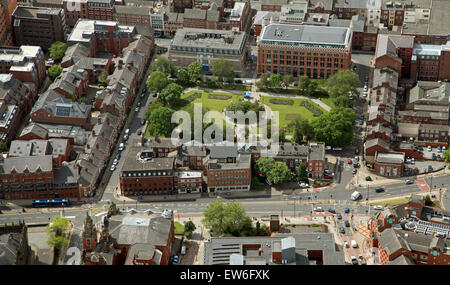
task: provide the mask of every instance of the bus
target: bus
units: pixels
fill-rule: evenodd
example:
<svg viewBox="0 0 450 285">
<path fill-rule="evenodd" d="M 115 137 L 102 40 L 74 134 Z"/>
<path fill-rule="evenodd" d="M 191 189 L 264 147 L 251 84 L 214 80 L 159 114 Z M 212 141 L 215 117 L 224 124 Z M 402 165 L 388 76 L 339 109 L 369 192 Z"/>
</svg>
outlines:
<svg viewBox="0 0 450 285">
<path fill-rule="evenodd" d="M 70 206 L 70 202 L 69 199 L 53 199 L 51 200 L 32 200 L 32 205 L 34 208 L 51 207 L 65 207 Z"/>
</svg>

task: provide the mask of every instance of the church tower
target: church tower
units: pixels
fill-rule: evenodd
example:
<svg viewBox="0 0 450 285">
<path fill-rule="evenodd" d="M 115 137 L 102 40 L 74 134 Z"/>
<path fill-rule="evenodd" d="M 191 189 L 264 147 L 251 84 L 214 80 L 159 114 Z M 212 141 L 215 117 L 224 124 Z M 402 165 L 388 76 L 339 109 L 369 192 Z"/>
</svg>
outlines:
<svg viewBox="0 0 450 285">
<path fill-rule="evenodd" d="M 97 230 L 91 218 L 88 213 L 87 213 L 86 217 L 84 221 L 84 230 L 82 235 L 83 241 L 83 247 L 86 252 L 91 252 L 95 247 L 97 243 Z"/>
</svg>

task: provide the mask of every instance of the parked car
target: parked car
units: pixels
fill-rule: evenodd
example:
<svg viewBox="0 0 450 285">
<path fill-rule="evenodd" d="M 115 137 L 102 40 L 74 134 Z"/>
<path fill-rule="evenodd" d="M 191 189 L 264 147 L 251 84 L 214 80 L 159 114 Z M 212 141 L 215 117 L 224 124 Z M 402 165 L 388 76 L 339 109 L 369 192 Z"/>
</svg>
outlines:
<svg viewBox="0 0 450 285">
<path fill-rule="evenodd" d="M 313 211 L 318 212 L 323 212 L 324 211 L 322 207 L 317 207 L 313 209 L 315 210 Z"/>
<path fill-rule="evenodd" d="M 336 213 L 335 209 L 331 208 L 329 208 L 328 211 L 329 212 L 334 214 L 335 213 Z"/>
<path fill-rule="evenodd" d="M 350 224 L 348 220 L 345 221 L 345 226 L 348 227 L 350 227 Z"/>
<path fill-rule="evenodd" d="M 138 107 L 136 107 L 135 110 L 135 112 L 139 112 L 140 108 Z"/>
<path fill-rule="evenodd" d="M 157 97 L 157 93 L 153 93 L 152 96 L 153 97 Z"/>
<path fill-rule="evenodd" d="M 344 210 L 345 213 L 349 213 L 350 211 L 350 210 L 347 206 Z"/>
<path fill-rule="evenodd" d="M 407 179 L 405 182 L 406 185 L 413 184 L 414 182 L 414 181 Z"/>
<path fill-rule="evenodd" d="M 138 102 L 137 105 L 139 107 L 141 107 L 141 102 Z"/>
<path fill-rule="evenodd" d="M 354 168 L 352 171 L 352 174 L 356 174 L 357 173 L 357 169 Z"/>
<path fill-rule="evenodd" d="M 142 92 L 140 96 L 140 98 L 144 98 L 145 96 L 145 92 Z"/>
<path fill-rule="evenodd" d="M 340 226 L 339 228 L 339 232 L 343 234 L 345 234 L 345 230 L 344 227 Z"/>
<path fill-rule="evenodd" d="M 353 265 L 358 265 L 358 262 L 355 256 L 351 256 L 351 260 Z"/>
<path fill-rule="evenodd" d="M 142 130 L 138 130 L 137 135 L 141 135 L 142 134 Z"/>
<path fill-rule="evenodd" d="M 376 193 L 384 192 L 385 190 L 385 188 L 383 187 L 376 187 L 375 190 Z"/>
<path fill-rule="evenodd" d="M 430 165 L 428 165 L 428 172 L 429 172 L 433 171 L 433 167 Z"/>
<path fill-rule="evenodd" d="M 111 172 L 113 172 L 116 168 L 113 164 L 110 169 Z"/>
<path fill-rule="evenodd" d="M 143 119 L 141 121 L 141 125 L 145 125 L 146 121 L 147 120 Z"/>
<path fill-rule="evenodd" d="M 351 240 L 351 244 L 353 248 L 357 248 L 358 246 L 358 245 L 355 240 Z"/>
<path fill-rule="evenodd" d="M 339 213 L 336 214 L 336 215 L 338 219 L 342 219 L 342 215 Z"/>
<path fill-rule="evenodd" d="M 355 154 L 358 155 L 359 155 L 359 149 L 357 147 L 355 150 Z"/>
<path fill-rule="evenodd" d="M 130 129 L 126 129 L 125 132 L 125 134 L 129 134 L 130 133 Z"/>
<path fill-rule="evenodd" d="M 428 146 L 427 149 L 430 153 L 432 151 L 432 147 L 430 146 Z"/>
<path fill-rule="evenodd" d="M 352 164 L 352 162 L 351 158 L 348 158 L 347 160 L 348 164 Z"/>
<path fill-rule="evenodd" d="M 373 210 L 383 210 L 383 206 L 379 205 L 375 205 L 373 208 L 375 209 Z"/>
<path fill-rule="evenodd" d="M 358 256 L 358 259 L 361 265 L 365 265 L 366 263 L 362 255 L 360 253 Z"/>
<path fill-rule="evenodd" d="M 437 147 L 437 152 L 440 153 L 442 152 L 442 150 L 440 146 Z"/>
<path fill-rule="evenodd" d="M 115 157 L 115 159 L 119 160 L 121 156 L 119 152 Z"/>
<path fill-rule="evenodd" d="M 359 124 L 362 125 L 363 125 L 363 120 L 359 120 Z"/>
<path fill-rule="evenodd" d="M 299 182 L 299 187 L 305 188 L 303 187 L 309 187 L 309 184 L 304 182 Z"/>
<path fill-rule="evenodd" d="M 128 133 L 127 135 L 126 133 L 123 138 L 124 141 L 127 141 L 129 137 Z"/>
<path fill-rule="evenodd" d="M 346 241 L 344 241 L 344 246 L 345 248 L 349 248 L 349 243 Z"/>
<path fill-rule="evenodd" d="M 125 146 L 124 143 L 120 143 L 118 151 L 119 150 L 120 151 L 124 150 Z"/>
<path fill-rule="evenodd" d="M 235 80 L 235 83 L 237 84 L 241 84 L 244 82 L 241 80 Z"/>
</svg>

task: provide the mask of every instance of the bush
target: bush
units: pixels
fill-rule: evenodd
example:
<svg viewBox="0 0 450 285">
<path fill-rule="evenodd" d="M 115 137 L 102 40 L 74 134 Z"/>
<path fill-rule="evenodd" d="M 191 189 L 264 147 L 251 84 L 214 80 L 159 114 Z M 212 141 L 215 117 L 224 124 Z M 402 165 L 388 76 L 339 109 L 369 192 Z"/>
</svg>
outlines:
<svg viewBox="0 0 450 285">
<path fill-rule="evenodd" d="M 186 100 L 190 103 L 191 102 L 192 102 L 198 98 L 201 98 L 202 97 L 202 93 L 198 92 L 197 92 L 190 94 L 190 95 L 183 99 Z"/>
<path fill-rule="evenodd" d="M 369 176 L 368 176 L 364 179 L 367 181 L 372 181 L 372 178 Z"/>
<path fill-rule="evenodd" d="M 233 97 L 232 95 L 216 94 L 211 93 L 209 94 L 208 95 L 208 99 L 223 100 L 229 100 Z"/>
<path fill-rule="evenodd" d="M 289 99 L 281 99 L 273 98 L 268 101 L 273 104 L 284 105 L 293 105 L 294 103 L 294 101 Z"/>
<path fill-rule="evenodd" d="M 301 101 L 300 104 L 300 106 L 302 106 L 309 110 L 313 115 L 315 117 L 317 117 L 323 114 L 322 110 L 318 107 L 309 101 Z"/>
</svg>

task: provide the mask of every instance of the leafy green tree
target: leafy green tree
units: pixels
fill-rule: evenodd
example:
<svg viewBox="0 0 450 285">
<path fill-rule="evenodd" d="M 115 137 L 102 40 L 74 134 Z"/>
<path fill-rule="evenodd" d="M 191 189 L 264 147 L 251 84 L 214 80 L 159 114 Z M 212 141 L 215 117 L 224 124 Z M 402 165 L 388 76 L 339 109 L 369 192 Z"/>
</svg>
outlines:
<svg viewBox="0 0 450 285">
<path fill-rule="evenodd" d="M 309 78 L 309 77 L 302 75 L 304 76 L 300 76 L 298 82 L 298 89 L 300 90 L 301 94 L 305 94 L 308 87 L 311 81 Z"/>
<path fill-rule="evenodd" d="M 214 59 L 212 62 L 212 72 L 219 82 L 223 82 L 224 78 L 232 82 L 234 80 L 235 74 L 235 73 L 232 67 L 229 63 L 229 62 L 222 58 L 218 59 Z"/>
<path fill-rule="evenodd" d="M 221 200 L 217 199 L 216 200 L 212 202 L 208 205 L 204 211 L 204 217 L 202 221 L 202 222 L 205 226 L 206 227 L 219 234 L 223 233 L 225 228 L 224 219 L 225 214 L 224 210 L 224 206 Z"/>
<path fill-rule="evenodd" d="M 52 236 L 54 237 L 50 237 L 47 241 L 48 244 L 56 249 L 60 250 L 61 249 L 66 246 L 68 246 L 69 242 L 65 237 L 61 236 Z"/>
<path fill-rule="evenodd" d="M 182 93 L 183 89 L 183 87 L 175 83 L 171 83 L 165 87 L 161 92 L 159 97 L 162 101 L 171 106 L 174 106 L 178 104 L 180 100 L 180 97 Z"/>
<path fill-rule="evenodd" d="M 56 265 L 59 255 L 60 250 L 64 247 L 68 246 L 69 242 L 66 238 L 67 230 L 69 226 L 69 222 L 66 217 L 60 216 L 55 216 L 52 223 L 47 226 L 46 230 L 49 236 L 47 240 L 47 243 L 54 248 L 53 264 Z"/>
<path fill-rule="evenodd" d="M 0 152 L 3 153 L 8 151 L 8 148 L 6 144 L 2 141 L 0 141 Z"/>
<path fill-rule="evenodd" d="M 331 99 L 335 106 L 340 107 L 348 107 L 350 103 L 350 100 L 348 95 L 341 95 L 343 96 L 333 97 Z"/>
<path fill-rule="evenodd" d="M 150 128 L 149 130 L 151 135 L 155 135 L 170 136 L 172 131 L 175 126 L 175 124 L 171 123 L 171 118 L 174 112 L 174 110 L 164 107 L 160 107 L 162 108 L 157 109 L 152 112 L 151 111 L 149 122 Z"/>
<path fill-rule="evenodd" d="M 59 65 L 52 65 L 48 70 L 48 75 L 53 82 L 61 73 L 63 68 Z"/>
<path fill-rule="evenodd" d="M 186 221 L 184 225 L 184 229 L 185 233 L 187 231 L 193 232 L 196 228 L 195 224 L 191 221 L 187 221 L 187 223 Z"/>
<path fill-rule="evenodd" d="M 74 103 L 76 100 L 76 98 L 74 94 L 69 94 L 67 97 L 67 98 L 72 100 Z"/>
<path fill-rule="evenodd" d="M 280 184 L 288 181 L 292 178 L 292 174 L 290 170 L 286 164 L 282 162 L 275 162 L 275 163 L 268 173 L 267 179 L 274 184 Z"/>
<path fill-rule="evenodd" d="M 188 71 L 187 71 L 191 82 L 195 84 L 198 80 L 203 74 L 204 73 L 202 65 L 198 62 L 192 62 L 188 67 Z"/>
<path fill-rule="evenodd" d="M 321 115 L 313 120 L 311 124 L 314 134 L 313 138 L 317 141 L 322 141 L 331 146 L 341 146 L 348 145 L 352 141 L 353 137 L 353 130 L 356 116 L 353 110 L 349 108 L 342 108 L 338 107 L 330 110 L 330 112 L 326 112 Z"/>
<path fill-rule="evenodd" d="M 250 218 L 246 214 L 243 208 L 241 203 L 235 200 L 225 203 L 224 208 L 223 206 L 224 212 L 224 217 L 223 221 L 225 226 L 225 232 L 230 233 L 234 235 L 242 235 L 240 232 L 245 228 L 251 228 L 251 222 Z"/>
<path fill-rule="evenodd" d="M 299 144 L 303 142 L 305 136 L 306 140 L 309 140 L 313 135 L 311 125 L 308 120 L 302 117 L 301 117 L 294 120 L 289 123 L 288 128 L 292 133 L 293 131 L 293 138 L 294 142 L 299 143 Z"/>
<path fill-rule="evenodd" d="M 190 85 L 190 78 L 187 70 L 183 68 L 179 68 L 178 67 L 176 76 L 177 78 L 177 83 L 181 85 L 186 86 Z"/>
<path fill-rule="evenodd" d="M 153 104 L 150 104 L 146 113 L 146 118 L 149 122 L 150 119 L 150 116 L 153 111 L 158 109 L 164 107 L 164 105 L 162 101 L 158 99 L 155 101 L 151 103 Z"/>
<path fill-rule="evenodd" d="M 318 85 L 317 81 L 310 81 L 305 91 L 305 94 L 308 96 L 314 96 L 316 91 L 317 91 Z"/>
<path fill-rule="evenodd" d="M 103 70 L 98 78 L 98 82 L 103 86 L 107 86 L 107 82 L 108 72 L 105 70 Z"/>
<path fill-rule="evenodd" d="M 266 178 L 269 172 L 272 168 L 275 163 L 275 160 L 272 158 L 266 158 L 262 157 L 264 158 L 259 158 L 256 163 L 257 170 Z"/>
<path fill-rule="evenodd" d="M 63 58 L 67 49 L 67 44 L 63 42 L 57 41 L 56 41 L 49 47 L 50 57 L 54 60 L 59 60 Z"/>
<path fill-rule="evenodd" d="M 348 96 L 349 92 L 357 93 L 357 89 L 360 83 L 358 75 L 353 72 L 349 70 L 341 70 L 336 73 L 327 79 L 326 84 L 329 93 L 331 98 L 342 96 Z"/>
<path fill-rule="evenodd" d="M 286 88 L 288 88 L 294 81 L 294 79 L 292 75 L 288 74 L 286 75 L 284 75 L 283 78 L 283 82 Z"/>
<path fill-rule="evenodd" d="M 146 85 L 149 91 L 161 92 L 170 82 L 166 74 L 160 71 L 153 71 L 150 75 L 147 80 Z"/>
<path fill-rule="evenodd" d="M 273 88 L 280 88 L 283 81 L 283 79 L 282 75 L 273 73 L 270 77 L 270 86 Z"/>
<path fill-rule="evenodd" d="M 153 61 L 151 66 L 152 72 L 157 71 L 159 71 L 164 73 L 167 75 L 175 75 L 176 71 L 176 69 L 175 67 L 166 57 L 158 55 L 154 61 Z"/>
<path fill-rule="evenodd" d="M 450 150 L 447 149 L 443 154 L 444 159 L 446 163 L 450 163 Z"/>
<path fill-rule="evenodd" d="M 88 99 L 85 97 L 81 97 L 83 98 L 78 99 L 78 103 L 81 103 L 88 104 Z"/>
<path fill-rule="evenodd" d="M 297 170 L 297 180 L 300 181 L 304 181 L 308 179 L 308 176 L 307 167 L 305 163 L 301 162 L 298 167 Z"/>
<path fill-rule="evenodd" d="M 267 73 L 262 73 L 264 74 L 261 74 L 260 78 L 256 83 L 257 87 L 260 89 L 267 88 L 268 84 L 267 80 L 268 78 L 268 77 Z"/>
</svg>

